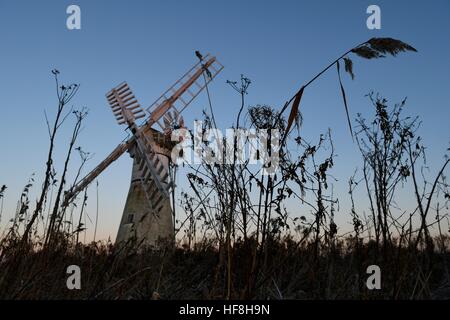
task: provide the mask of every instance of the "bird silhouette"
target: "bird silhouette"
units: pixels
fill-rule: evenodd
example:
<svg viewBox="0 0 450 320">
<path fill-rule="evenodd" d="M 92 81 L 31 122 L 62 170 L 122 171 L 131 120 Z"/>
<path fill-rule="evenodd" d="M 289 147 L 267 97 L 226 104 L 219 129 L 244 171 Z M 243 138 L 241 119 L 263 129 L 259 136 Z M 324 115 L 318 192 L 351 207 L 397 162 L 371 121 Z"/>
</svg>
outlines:
<svg viewBox="0 0 450 320">
<path fill-rule="evenodd" d="M 212 79 L 212 75 L 209 69 L 202 63 L 202 67 L 203 69 L 206 73 L 209 78 Z M 199 59 L 201 63 L 203 61 L 203 57 L 201 53 L 197 50 L 196 49 L 195 54 Z"/>
<path fill-rule="evenodd" d="M 203 58 L 203 57 L 201 53 L 197 50 L 196 49 L 195 54 L 202 62 Z"/>
</svg>

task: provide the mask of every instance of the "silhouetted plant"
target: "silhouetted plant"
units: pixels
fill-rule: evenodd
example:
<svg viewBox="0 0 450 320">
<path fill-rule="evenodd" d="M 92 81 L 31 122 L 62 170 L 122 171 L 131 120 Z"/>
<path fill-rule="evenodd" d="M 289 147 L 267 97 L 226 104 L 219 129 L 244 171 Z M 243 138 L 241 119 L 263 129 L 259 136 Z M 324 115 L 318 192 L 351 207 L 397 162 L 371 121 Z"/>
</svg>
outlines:
<svg viewBox="0 0 450 320">
<path fill-rule="evenodd" d="M 47 158 L 45 176 L 42 188 L 42 190 L 31 218 L 27 225 L 22 238 L 22 242 L 27 242 L 31 230 L 35 222 L 42 210 L 47 199 L 48 191 L 52 180 L 53 164 L 53 157 L 55 142 L 58 132 L 58 131 L 65 121 L 67 117 L 72 111 L 71 109 L 65 114 L 67 105 L 77 93 L 79 88 L 79 84 L 61 85 L 60 84 L 58 79 L 59 71 L 55 69 L 51 71 L 55 78 L 56 88 L 56 92 L 58 100 L 58 105 L 56 111 L 56 115 L 52 126 L 51 127 L 49 121 L 46 115 L 47 126 L 50 143 Z"/>
<path fill-rule="evenodd" d="M 390 38 L 372 38 L 365 42 L 364 42 L 349 50 L 332 62 L 309 81 L 301 87 L 295 95 L 289 100 L 285 104 L 281 110 L 280 115 L 287 109 L 289 105 L 293 102 L 288 120 L 284 141 L 286 139 L 291 127 L 294 122 L 298 118 L 300 102 L 305 89 L 329 69 L 336 64 L 340 86 L 350 131 L 353 138 L 353 133 L 345 91 L 341 80 L 340 71 L 340 60 L 344 60 L 345 69 L 354 80 L 355 76 L 353 70 L 353 63 L 349 56 L 352 52 L 353 53 L 360 57 L 367 59 L 372 59 L 383 58 L 387 54 L 394 56 L 401 52 L 410 51 L 417 52 L 417 50 L 411 46 L 399 40 Z"/>
<path fill-rule="evenodd" d="M 1 222 L 2 215 L 3 213 L 3 209 L 4 195 L 7 188 L 6 185 L 2 185 L 2 187 L 0 189 L 0 224 Z"/>
</svg>

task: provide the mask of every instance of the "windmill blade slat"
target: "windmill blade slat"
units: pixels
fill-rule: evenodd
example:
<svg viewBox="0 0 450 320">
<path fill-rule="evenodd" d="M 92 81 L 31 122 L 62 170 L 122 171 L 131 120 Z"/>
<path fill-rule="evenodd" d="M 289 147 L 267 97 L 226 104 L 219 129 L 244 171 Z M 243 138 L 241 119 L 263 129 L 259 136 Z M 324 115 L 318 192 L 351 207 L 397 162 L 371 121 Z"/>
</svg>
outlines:
<svg viewBox="0 0 450 320">
<path fill-rule="evenodd" d="M 136 109 L 138 108 L 131 110 L 130 110 L 134 115 L 136 117 L 139 115 L 144 115 L 145 117 L 145 112 L 141 109 Z"/>
<path fill-rule="evenodd" d="M 133 99 L 134 97 L 131 91 L 127 91 L 125 94 L 121 95 L 119 95 L 119 99 L 121 99 L 121 102 L 124 103 L 125 103 L 125 100 L 128 101 L 127 99 Z"/>
<path fill-rule="evenodd" d="M 122 82 L 122 83 L 118 85 L 117 90 L 119 91 L 124 88 L 129 86 L 128 85 L 126 82 Z"/>
<path fill-rule="evenodd" d="M 116 118 L 122 117 L 120 118 L 123 118 L 122 113 L 122 112 L 123 111 L 119 110 L 112 113 L 116 116 Z"/>
<path fill-rule="evenodd" d="M 124 86 L 121 88 L 117 88 L 116 90 L 119 96 L 123 97 L 123 94 L 127 92 L 131 91 L 130 88 L 129 88 L 127 83 L 125 82 Z"/>
<path fill-rule="evenodd" d="M 190 97 L 195 97 L 194 94 L 193 92 L 192 94 L 192 91 L 188 89 L 187 92 L 192 96 Z"/>
<path fill-rule="evenodd" d="M 194 83 L 200 90 L 204 87 L 201 85 L 196 81 Z"/>
<path fill-rule="evenodd" d="M 127 106 L 129 110 L 133 110 L 139 108 L 140 108 L 140 104 L 137 103 L 137 101 L 133 101 L 133 102 L 127 105 Z"/>
<path fill-rule="evenodd" d="M 124 105 L 126 107 L 128 102 L 133 99 L 136 99 L 134 95 L 133 95 L 131 91 L 126 94 L 127 95 L 120 96 L 121 101 Z"/>
<path fill-rule="evenodd" d="M 113 98 L 108 99 L 108 103 L 109 103 L 111 107 L 118 107 L 119 105 L 117 99 L 115 97 L 111 97 Z"/>
<path fill-rule="evenodd" d="M 143 113 L 141 114 L 139 114 L 135 115 L 135 119 L 140 119 L 145 117 L 147 115 Z"/>
<path fill-rule="evenodd" d="M 106 95 L 106 97 L 109 103 L 109 101 L 113 101 L 115 100 L 115 96 L 113 91 L 108 92 Z"/>
</svg>

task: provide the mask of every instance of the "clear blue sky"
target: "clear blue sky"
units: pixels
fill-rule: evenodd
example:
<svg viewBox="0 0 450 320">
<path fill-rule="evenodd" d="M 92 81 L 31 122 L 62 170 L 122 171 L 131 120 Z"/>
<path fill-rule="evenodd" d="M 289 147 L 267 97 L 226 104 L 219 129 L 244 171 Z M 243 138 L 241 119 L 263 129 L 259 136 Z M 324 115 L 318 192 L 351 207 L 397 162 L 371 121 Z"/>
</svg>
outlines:
<svg viewBox="0 0 450 320">
<path fill-rule="evenodd" d="M 10 217 L 23 186 L 34 171 L 40 186 L 48 144 L 43 109 L 51 114 L 55 107 L 54 83 L 50 70 L 55 67 L 61 71 L 61 81 L 81 83 L 81 90 L 72 104 L 89 107 L 90 113 L 79 141 L 85 150 L 96 154 L 88 166 L 92 168 L 108 154 L 125 136 L 123 129 L 116 124 L 104 96 L 109 89 L 126 79 L 143 106 L 149 105 L 196 61 L 194 50 L 213 53 L 226 67 L 211 87 L 217 120 L 223 128 L 229 127 L 239 107 L 238 96 L 224 81 L 238 79 L 241 73 L 252 79 L 247 105 L 268 104 L 278 108 L 304 83 L 331 61 L 347 49 L 372 37 L 387 36 L 400 39 L 416 47 L 419 52 L 373 61 L 354 58 L 355 81 L 343 75 L 353 119 L 357 112 L 369 112 L 369 104 L 364 95 L 371 90 L 381 93 L 394 103 L 408 96 L 408 113 L 421 115 L 423 121 L 422 134 L 428 149 L 429 166 L 438 165 L 449 144 L 450 94 L 450 2 L 446 0 L 422 1 L 201 1 L 16 1 L 0 1 L 0 183 L 8 185 L 3 222 Z M 341 196 L 340 222 L 345 225 L 349 219 L 345 208 L 347 179 L 360 162 L 355 145 L 351 144 L 336 75 L 333 69 L 306 91 L 301 106 L 304 118 L 303 136 L 312 140 L 330 127 L 334 135 L 337 157 L 333 174 L 339 180 L 334 186 Z M 100 177 L 100 235 L 115 237 L 129 184 L 131 160 L 123 156 Z M 82 30 L 69 31 L 66 27 L 66 7 L 74 3 L 81 7 Z M 366 8 L 371 4 L 379 4 L 382 15 L 382 30 L 368 30 L 366 26 Z M 184 117 L 188 125 L 201 116 L 201 110 L 207 106 L 206 98 L 202 96 L 190 106 Z M 60 140 L 56 158 L 62 162 L 64 140 Z M 95 195 L 91 189 L 90 216 L 94 214 Z"/>
</svg>

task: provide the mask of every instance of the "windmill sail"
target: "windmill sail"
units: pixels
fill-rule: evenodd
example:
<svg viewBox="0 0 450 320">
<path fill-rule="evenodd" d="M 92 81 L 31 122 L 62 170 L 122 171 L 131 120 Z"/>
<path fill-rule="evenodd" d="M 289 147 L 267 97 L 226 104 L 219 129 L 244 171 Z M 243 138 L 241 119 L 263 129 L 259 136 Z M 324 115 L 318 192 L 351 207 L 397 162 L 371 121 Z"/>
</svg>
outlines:
<svg viewBox="0 0 450 320">
<path fill-rule="evenodd" d="M 216 58 L 207 54 L 205 57 L 205 63 L 199 62 L 188 71 L 179 79 L 151 105 L 146 110 L 151 114 L 147 124 L 152 125 L 156 122 L 163 131 L 165 129 L 165 125 L 159 121 L 167 112 L 172 110 L 179 114 L 183 112 L 187 107 L 198 95 L 206 86 L 210 82 L 221 72 L 224 67 Z M 209 74 L 205 75 L 204 81 L 200 79 L 207 69 Z"/>
</svg>

